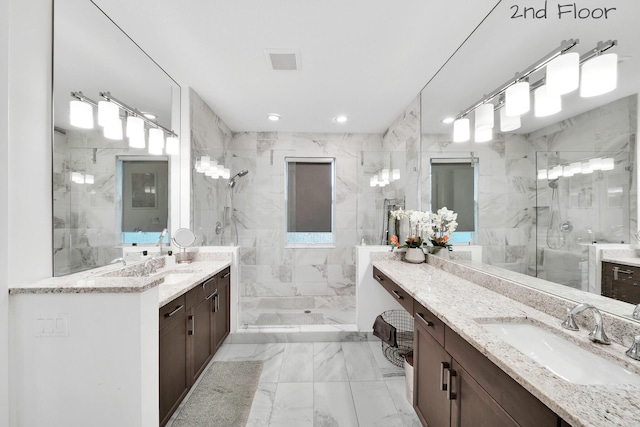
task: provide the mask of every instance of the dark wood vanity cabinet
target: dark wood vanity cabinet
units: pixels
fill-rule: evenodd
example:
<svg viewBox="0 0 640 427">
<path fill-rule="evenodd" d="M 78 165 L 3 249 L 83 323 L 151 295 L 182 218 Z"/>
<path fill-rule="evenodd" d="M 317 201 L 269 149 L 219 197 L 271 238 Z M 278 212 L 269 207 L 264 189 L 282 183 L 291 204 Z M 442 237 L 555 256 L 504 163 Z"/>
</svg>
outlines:
<svg viewBox="0 0 640 427">
<path fill-rule="evenodd" d="M 608 297 L 633 304 L 640 304 L 640 267 L 626 265 L 609 262 L 602 262 L 602 273 L 601 294 Z"/>
<path fill-rule="evenodd" d="M 159 315 L 160 334 L 159 339 L 159 396 L 160 426 L 165 425 L 197 379 L 202 373 L 230 331 L 230 267 L 193 288 L 186 293 L 160 308 Z"/>
<path fill-rule="evenodd" d="M 472 346 L 416 301 L 414 307 L 415 318 L 414 349 L 414 407 L 423 425 L 430 427 L 470 426 L 482 426 L 493 427 L 506 426 L 557 427 L 559 422 L 557 415 L 543 404 Z"/>
</svg>

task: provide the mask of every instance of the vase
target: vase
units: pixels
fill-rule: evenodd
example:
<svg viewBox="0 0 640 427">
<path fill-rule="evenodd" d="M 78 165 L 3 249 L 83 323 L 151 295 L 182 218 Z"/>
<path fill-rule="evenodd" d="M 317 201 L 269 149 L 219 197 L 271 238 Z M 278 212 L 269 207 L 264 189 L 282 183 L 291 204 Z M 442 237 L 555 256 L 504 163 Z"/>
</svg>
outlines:
<svg viewBox="0 0 640 427">
<path fill-rule="evenodd" d="M 448 248 L 441 246 L 429 246 L 428 249 L 429 254 L 437 257 L 444 258 L 449 258 L 449 252 Z"/>
<path fill-rule="evenodd" d="M 405 258 L 404 256 L 405 261 L 412 263 L 421 263 L 425 261 L 425 255 L 422 249 L 423 248 L 407 248 L 405 254 Z"/>
</svg>

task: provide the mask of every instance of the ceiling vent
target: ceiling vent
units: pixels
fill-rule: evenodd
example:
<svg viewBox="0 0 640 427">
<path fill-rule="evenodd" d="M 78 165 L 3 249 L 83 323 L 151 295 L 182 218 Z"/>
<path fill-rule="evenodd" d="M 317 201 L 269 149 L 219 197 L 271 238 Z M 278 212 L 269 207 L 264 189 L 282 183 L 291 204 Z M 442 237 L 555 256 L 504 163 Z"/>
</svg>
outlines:
<svg viewBox="0 0 640 427">
<path fill-rule="evenodd" d="M 285 70 L 289 71 L 296 70 L 300 69 L 299 55 L 297 52 L 289 50 L 275 49 L 265 49 L 265 52 L 269 68 L 273 70 Z"/>
</svg>

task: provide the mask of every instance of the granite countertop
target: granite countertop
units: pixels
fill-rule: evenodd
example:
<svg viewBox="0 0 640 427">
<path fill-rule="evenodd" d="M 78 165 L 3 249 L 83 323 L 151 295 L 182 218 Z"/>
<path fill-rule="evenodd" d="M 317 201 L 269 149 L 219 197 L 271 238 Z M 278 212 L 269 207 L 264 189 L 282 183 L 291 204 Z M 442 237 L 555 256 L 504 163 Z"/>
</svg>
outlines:
<svg viewBox="0 0 640 427">
<path fill-rule="evenodd" d="M 626 347 L 615 343 L 608 346 L 594 343 L 588 340 L 588 330 L 568 331 L 560 327 L 561 320 L 471 282 L 448 273 L 428 264 L 411 264 L 395 259 L 374 259 L 373 264 L 461 336 L 572 426 L 633 426 L 640 417 L 640 385 L 580 385 L 567 382 L 482 327 L 482 323 L 494 319 L 533 322 L 583 347 L 640 375 L 640 363 L 625 356 Z"/>
<path fill-rule="evenodd" d="M 159 307 L 182 295 L 203 281 L 208 279 L 232 264 L 230 258 L 228 259 L 205 259 L 186 264 L 167 265 L 161 268 L 154 274 L 144 277 L 140 277 L 133 275 L 132 271 L 139 270 L 143 262 L 124 267 L 120 265 L 111 265 L 65 276 L 48 278 L 34 282 L 12 286 L 8 289 L 10 294 L 86 293 L 140 293 L 159 285 Z M 165 283 L 165 278 L 175 279 Z M 174 274 L 180 274 L 180 276 L 169 276 Z"/>
</svg>

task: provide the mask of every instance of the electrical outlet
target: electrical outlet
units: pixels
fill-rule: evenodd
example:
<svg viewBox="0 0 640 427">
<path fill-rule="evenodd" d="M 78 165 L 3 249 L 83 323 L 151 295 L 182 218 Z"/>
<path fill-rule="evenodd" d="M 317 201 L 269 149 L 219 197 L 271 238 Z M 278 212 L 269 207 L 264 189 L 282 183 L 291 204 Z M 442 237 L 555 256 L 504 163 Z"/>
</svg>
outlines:
<svg viewBox="0 0 640 427">
<path fill-rule="evenodd" d="M 69 326 L 69 315 L 65 313 L 66 314 L 54 314 L 56 315 L 49 314 L 36 316 L 35 321 L 35 337 L 64 337 L 68 336 Z"/>
</svg>

